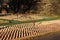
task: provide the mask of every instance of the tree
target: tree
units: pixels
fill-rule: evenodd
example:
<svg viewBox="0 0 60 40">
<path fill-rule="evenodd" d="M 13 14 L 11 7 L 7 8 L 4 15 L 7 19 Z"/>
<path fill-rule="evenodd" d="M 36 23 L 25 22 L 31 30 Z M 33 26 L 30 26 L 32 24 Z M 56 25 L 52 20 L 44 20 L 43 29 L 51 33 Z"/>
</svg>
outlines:
<svg viewBox="0 0 60 40">
<path fill-rule="evenodd" d="M 38 0 L 11 0 L 11 4 L 10 5 L 12 11 L 13 9 L 14 13 L 20 12 L 21 14 L 21 12 L 24 13 L 30 10 L 36 10 Z"/>
<path fill-rule="evenodd" d="M 60 5 L 59 7 L 60 3 L 59 4 L 60 1 L 58 0 L 53 0 L 52 4 L 51 2 L 52 6 L 51 9 L 52 7 L 51 13 L 56 15 L 60 15 Z"/>
</svg>

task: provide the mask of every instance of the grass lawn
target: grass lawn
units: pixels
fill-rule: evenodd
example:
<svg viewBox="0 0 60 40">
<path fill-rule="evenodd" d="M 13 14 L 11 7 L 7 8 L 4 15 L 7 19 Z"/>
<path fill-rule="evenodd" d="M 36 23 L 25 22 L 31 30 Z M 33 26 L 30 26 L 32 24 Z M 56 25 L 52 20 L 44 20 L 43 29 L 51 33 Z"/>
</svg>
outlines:
<svg viewBox="0 0 60 40">
<path fill-rule="evenodd" d="M 47 18 L 36 20 L 25 21 L 21 21 L 21 23 L 27 23 L 38 22 L 49 21 L 54 20 L 58 20 L 59 19 L 60 21 L 60 18 L 56 17 L 52 18 Z"/>
<path fill-rule="evenodd" d="M 60 18 L 56 17 L 54 18 L 47 18 L 36 20 L 25 21 L 21 21 L 13 20 L 1 19 L 0 20 L 9 21 L 9 23 L 4 23 L 0 24 L 0 26 L 7 25 L 19 24 L 26 23 L 38 22 L 40 22 L 47 21 L 60 19 Z"/>
</svg>

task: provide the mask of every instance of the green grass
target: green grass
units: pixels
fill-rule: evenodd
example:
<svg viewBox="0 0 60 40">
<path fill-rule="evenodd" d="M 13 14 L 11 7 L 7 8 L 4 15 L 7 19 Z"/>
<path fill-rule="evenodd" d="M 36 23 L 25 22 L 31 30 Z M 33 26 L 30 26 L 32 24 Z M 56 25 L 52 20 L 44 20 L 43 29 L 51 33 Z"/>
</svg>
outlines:
<svg viewBox="0 0 60 40">
<path fill-rule="evenodd" d="M 36 20 L 25 21 L 21 21 L 21 23 L 30 23 L 35 21 L 36 22 L 41 22 L 46 21 L 55 20 L 59 19 L 60 21 L 60 18 L 56 17 L 54 18 L 47 18 Z"/>
<path fill-rule="evenodd" d="M 19 24 L 26 23 L 33 23 L 35 21 L 36 22 L 40 22 L 47 21 L 60 19 L 60 18 L 56 17 L 52 18 L 47 18 L 36 20 L 25 21 L 21 21 L 13 20 L 4 19 L 0 19 L 0 20 L 9 21 L 9 23 L 6 23 L 0 24 L 0 26 L 7 25 Z"/>
<path fill-rule="evenodd" d="M 12 20 L 4 19 L 0 19 L 1 20 L 8 21 L 10 23 L 4 23 L 0 24 L 0 26 L 9 25 L 20 24 L 20 21 Z"/>
</svg>

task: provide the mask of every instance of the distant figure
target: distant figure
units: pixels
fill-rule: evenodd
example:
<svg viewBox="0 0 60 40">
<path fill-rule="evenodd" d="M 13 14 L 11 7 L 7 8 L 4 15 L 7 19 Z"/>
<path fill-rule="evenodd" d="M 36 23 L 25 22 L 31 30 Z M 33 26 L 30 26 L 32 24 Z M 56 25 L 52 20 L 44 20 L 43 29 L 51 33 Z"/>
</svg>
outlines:
<svg viewBox="0 0 60 40">
<path fill-rule="evenodd" d="M 9 23 L 12 23 L 10 20 Z"/>
<path fill-rule="evenodd" d="M 33 26 L 35 26 L 35 21 L 36 23 L 35 19 L 33 22 Z"/>
</svg>

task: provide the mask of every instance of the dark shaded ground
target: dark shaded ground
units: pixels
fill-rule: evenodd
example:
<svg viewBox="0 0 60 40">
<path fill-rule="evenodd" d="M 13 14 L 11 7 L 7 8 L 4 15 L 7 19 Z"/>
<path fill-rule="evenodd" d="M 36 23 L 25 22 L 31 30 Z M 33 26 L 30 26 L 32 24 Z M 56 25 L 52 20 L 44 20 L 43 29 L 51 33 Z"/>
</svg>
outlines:
<svg viewBox="0 0 60 40">
<path fill-rule="evenodd" d="M 49 33 L 43 36 L 33 37 L 35 38 L 25 39 L 26 40 L 60 40 L 60 32 L 56 32 L 58 33 Z"/>
</svg>

